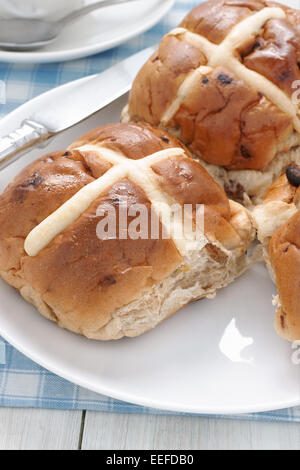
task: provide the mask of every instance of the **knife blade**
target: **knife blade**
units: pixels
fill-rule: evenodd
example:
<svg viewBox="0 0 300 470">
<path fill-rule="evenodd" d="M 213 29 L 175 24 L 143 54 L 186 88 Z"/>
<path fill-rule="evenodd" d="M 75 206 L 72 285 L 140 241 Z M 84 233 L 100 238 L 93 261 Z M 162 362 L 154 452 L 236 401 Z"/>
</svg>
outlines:
<svg viewBox="0 0 300 470">
<path fill-rule="evenodd" d="M 136 75 L 142 66 L 155 50 L 154 46 L 137 53 L 101 73 L 73 82 L 72 87 L 68 84 L 57 87 L 55 95 L 55 101 L 35 112 L 22 122 L 21 127 L 0 139 L 0 170 L 4 168 L 29 151 L 32 147 L 36 146 L 61 132 L 74 126 L 105 107 L 129 91 Z"/>
</svg>

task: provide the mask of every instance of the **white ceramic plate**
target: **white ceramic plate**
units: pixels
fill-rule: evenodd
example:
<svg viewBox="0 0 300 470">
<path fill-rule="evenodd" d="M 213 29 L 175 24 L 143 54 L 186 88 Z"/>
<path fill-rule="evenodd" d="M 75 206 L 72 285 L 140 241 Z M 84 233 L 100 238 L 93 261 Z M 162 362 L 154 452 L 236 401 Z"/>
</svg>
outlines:
<svg viewBox="0 0 300 470">
<path fill-rule="evenodd" d="M 73 382 L 94 391 L 126 401 L 151 407 L 174 411 L 224 414 L 263 411 L 288 407 L 300 404 L 300 368 L 291 362 L 293 351 L 290 344 L 280 339 L 273 330 L 274 312 L 271 302 L 275 289 L 262 265 L 258 265 L 236 282 L 219 292 L 215 300 L 204 300 L 194 303 L 180 311 L 152 331 L 138 338 L 105 343 L 91 341 L 60 329 L 54 324 L 40 316 L 35 309 L 24 301 L 15 290 L 0 281 L 0 334 L 27 356 L 48 369 Z M 47 152 L 53 150 L 64 149 L 81 134 L 92 128 L 105 123 L 118 121 L 121 110 L 126 101 L 126 95 L 91 118 L 53 140 L 48 147 Z M 47 106 L 48 102 L 55 100 L 57 91 L 55 89 L 24 105 L 0 122 L 1 136 L 15 128 L 37 108 Z M 0 187 L 1 191 L 21 168 L 45 152 L 45 149 L 33 151 L 0 174 Z"/>
<path fill-rule="evenodd" d="M 32 52 L 11 52 L 0 50 L 0 61 L 18 63 L 44 63 L 70 60 L 84 57 L 107 50 L 120 44 L 140 34 L 153 27 L 168 11 L 173 5 L 176 0 L 140 0 L 139 2 L 113 6 L 97 11 L 91 13 L 79 19 L 73 24 L 68 25 L 54 43 L 40 50 Z"/>
</svg>

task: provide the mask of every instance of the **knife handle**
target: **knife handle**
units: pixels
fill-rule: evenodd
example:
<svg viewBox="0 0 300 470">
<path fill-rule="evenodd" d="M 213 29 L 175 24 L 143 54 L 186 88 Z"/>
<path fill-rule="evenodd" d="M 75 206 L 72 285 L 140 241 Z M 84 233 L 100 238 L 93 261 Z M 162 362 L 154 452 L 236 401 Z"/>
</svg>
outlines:
<svg viewBox="0 0 300 470">
<path fill-rule="evenodd" d="M 0 171 L 12 163 L 17 159 L 25 152 L 30 149 L 30 147 L 48 139 L 51 134 L 43 125 L 30 120 L 24 120 L 20 128 L 5 136 L 0 139 Z"/>
</svg>

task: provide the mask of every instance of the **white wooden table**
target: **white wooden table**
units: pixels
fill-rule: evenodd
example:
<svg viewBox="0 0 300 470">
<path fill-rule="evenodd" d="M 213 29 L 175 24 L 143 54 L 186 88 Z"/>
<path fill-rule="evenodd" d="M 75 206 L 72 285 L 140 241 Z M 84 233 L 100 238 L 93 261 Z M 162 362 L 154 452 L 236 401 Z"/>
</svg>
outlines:
<svg viewBox="0 0 300 470">
<path fill-rule="evenodd" d="M 40 450 L 45 449 L 58 450 L 62 449 L 119 450 L 177 450 L 218 449 L 265 449 L 300 450 L 300 424 L 282 423 L 271 423 L 200 418 L 196 417 L 114 414 L 110 413 L 28 409 L 9 409 L 1 408 L 0 413 L 0 449 L 29 449 Z"/>
</svg>

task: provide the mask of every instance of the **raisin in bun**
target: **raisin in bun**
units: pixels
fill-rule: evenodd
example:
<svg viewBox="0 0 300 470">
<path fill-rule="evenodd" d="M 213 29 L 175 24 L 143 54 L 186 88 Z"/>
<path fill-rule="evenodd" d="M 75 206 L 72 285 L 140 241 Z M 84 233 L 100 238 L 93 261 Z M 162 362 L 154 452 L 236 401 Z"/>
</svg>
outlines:
<svg viewBox="0 0 300 470">
<path fill-rule="evenodd" d="M 277 306 L 276 329 L 280 336 L 291 341 L 300 340 L 300 166 L 290 165 L 286 171 L 267 191 L 262 205 L 256 207 L 253 214 L 255 223 L 258 230 L 258 238 L 263 243 L 265 259 L 272 278 L 277 283 L 278 295 L 275 301 Z"/>
<path fill-rule="evenodd" d="M 19 290 L 25 299 L 35 305 L 41 314 L 65 328 L 93 339 L 106 340 L 135 336 L 145 332 L 191 301 L 210 296 L 240 275 L 250 264 L 245 252 L 256 234 L 251 217 L 247 210 L 235 202 L 229 201 L 225 193 L 177 139 L 161 130 L 138 124 L 114 124 L 97 128 L 78 140 L 66 151 L 49 154 L 32 163 L 19 174 L 0 196 L 0 273 L 3 279 Z M 99 208 L 113 206 L 118 214 L 125 202 L 129 208 L 138 203 L 146 207 L 148 219 L 152 207 L 160 229 L 158 238 L 135 239 L 118 235 L 105 239 L 98 236 L 97 227 L 100 219 Z M 182 239 L 162 236 L 162 222 L 158 209 L 162 203 L 169 205 L 204 204 L 204 234 L 191 244 L 188 237 Z"/>
<path fill-rule="evenodd" d="M 291 161 L 300 163 L 300 130 L 299 107 L 297 103 L 300 75 L 300 12 L 275 2 L 260 0 L 209 0 L 194 8 L 178 27 L 163 38 L 158 49 L 140 71 L 133 85 L 128 105 L 123 112 L 122 121 L 143 121 L 164 128 L 181 139 L 212 175 L 225 189 L 229 197 L 242 201 L 250 197 L 254 203 L 260 202 L 267 187 L 280 176 L 283 170 Z"/>
</svg>

